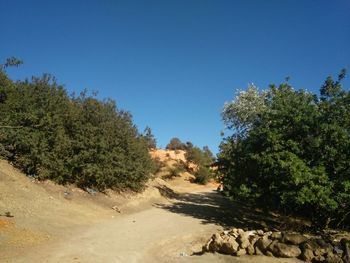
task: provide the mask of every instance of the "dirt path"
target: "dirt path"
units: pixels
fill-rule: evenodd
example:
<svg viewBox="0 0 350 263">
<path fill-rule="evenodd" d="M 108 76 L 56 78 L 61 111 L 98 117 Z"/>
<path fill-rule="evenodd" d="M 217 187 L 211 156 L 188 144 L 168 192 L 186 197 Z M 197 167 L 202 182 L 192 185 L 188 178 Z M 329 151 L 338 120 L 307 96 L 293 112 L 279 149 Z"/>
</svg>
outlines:
<svg viewBox="0 0 350 263">
<path fill-rule="evenodd" d="M 191 183 L 188 176 L 181 176 L 167 182 L 158 178 L 151 181 L 146 190 L 138 195 L 122 196 L 116 193 L 91 195 L 79 189 L 68 186 L 61 186 L 48 182 L 41 183 L 34 181 L 12 167 L 9 163 L 0 160 L 0 262 L 47 263 L 89 263 L 140 262 L 144 263 L 163 262 L 250 262 L 254 263 L 263 262 L 297 262 L 292 260 L 276 259 L 265 257 L 245 257 L 239 258 L 209 253 L 199 256 L 190 256 L 195 252 L 201 251 L 201 247 L 214 232 L 233 225 L 237 227 L 263 227 L 261 223 L 262 215 L 248 206 L 236 207 L 215 191 L 216 185 L 201 186 Z M 122 209 L 120 214 L 111 209 L 115 205 Z M 2 215 L 8 211 L 15 216 L 9 218 Z M 265 220 L 269 225 L 274 225 L 270 217 Z M 259 222 L 259 226 L 254 225 Z"/>
<path fill-rule="evenodd" d="M 148 263 L 155 262 L 298 262 L 294 260 L 250 257 L 235 258 L 228 256 L 208 254 L 200 256 L 189 256 L 194 252 L 200 251 L 201 246 L 212 233 L 222 229 L 217 223 L 223 222 L 227 219 L 221 215 L 227 201 L 211 189 L 201 192 L 182 194 L 172 201 L 153 204 L 151 208 L 127 215 L 123 215 L 100 222 L 90 227 L 77 228 L 58 242 L 38 248 L 10 262 L 24 262 L 28 263 L 35 262 L 82 262 L 86 263 L 99 262 L 129 262 L 144 262 Z"/>
</svg>

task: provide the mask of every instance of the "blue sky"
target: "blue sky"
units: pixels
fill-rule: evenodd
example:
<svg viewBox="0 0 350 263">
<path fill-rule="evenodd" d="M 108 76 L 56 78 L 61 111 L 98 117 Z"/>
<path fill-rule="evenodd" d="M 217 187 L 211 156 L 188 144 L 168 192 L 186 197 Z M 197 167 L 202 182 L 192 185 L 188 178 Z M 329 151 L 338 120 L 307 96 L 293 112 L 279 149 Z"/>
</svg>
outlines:
<svg viewBox="0 0 350 263">
<path fill-rule="evenodd" d="M 246 88 L 248 83 L 253 83 L 263 89 L 271 83 L 281 83 L 287 75 L 291 77 L 290 83 L 296 88 L 305 88 L 316 92 L 330 73 L 335 76 L 344 67 L 350 71 L 350 0 L 324 1 L 320 0 L 266 1 L 183 0 L 175 1 L 109 1 L 105 0 L 87 1 L 33 1 L 0 0 L 1 13 L 0 20 L 0 60 L 13 56 L 23 59 L 25 64 L 18 69 L 9 70 L 10 77 L 17 79 L 48 73 L 53 74 L 70 92 L 85 89 L 99 91 L 99 98 L 114 98 L 119 108 L 132 112 L 136 124 L 142 131 L 146 125 L 151 127 L 159 145 L 164 147 L 173 136 L 185 141 L 190 141 L 199 146 L 208 145 L 215 153 L 221 140 L 220 131 L 224 129 L 220 114 L 224 102 L 232 99 L 236 89 Z M 343 83 L 348 90 L 350 84 L 350 76 Z"/>
</svg>

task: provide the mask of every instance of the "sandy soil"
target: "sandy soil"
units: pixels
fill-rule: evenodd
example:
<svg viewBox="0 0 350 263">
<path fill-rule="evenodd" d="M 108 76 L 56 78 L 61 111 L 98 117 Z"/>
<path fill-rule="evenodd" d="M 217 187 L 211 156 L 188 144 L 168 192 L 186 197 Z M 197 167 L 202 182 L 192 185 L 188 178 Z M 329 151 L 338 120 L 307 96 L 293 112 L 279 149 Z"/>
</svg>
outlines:
<svg viewBox="0 0 350 263">
<path fill-rule="evenodd" d="M 20 173 L 4 161 L 0 161 L 0 220 L 0 262 L 85 262 L 196 262 L 298 262 L 297 260 L 279 259 L 264 257 L 244 257 L 238 258 L 216 254 L 192 255 L 200 252 L 202 244 L 217 230 L 221 230 L 232 222 L 230 214 L 225 212 L 232 210 L 232 204 L 215 191 L 217 185 L 200 186 L 191 184 L 188 177 L 181 177 L 167 183 L 160 179 L 154 180 L 143 194 L 138 195 L 109 193 L 109 196 L 97 194 L 93 196 L 73 187 L 58 186 L 51 183 L 39 183 L 31 180 Z M 110 208 L 116 204 L 122 212 L 118 213 Z M 3 216 L 8 210 L 14 217 Z"/>
</svg>

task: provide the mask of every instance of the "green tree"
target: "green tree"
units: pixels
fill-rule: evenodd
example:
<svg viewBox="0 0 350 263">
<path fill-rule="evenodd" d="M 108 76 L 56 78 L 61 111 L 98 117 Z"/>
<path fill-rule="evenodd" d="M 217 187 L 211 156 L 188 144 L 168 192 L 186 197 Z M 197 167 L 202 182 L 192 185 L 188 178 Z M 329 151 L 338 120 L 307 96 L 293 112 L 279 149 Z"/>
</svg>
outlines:
<svg viewBox="0 0 350 263">
<path fill-rule="evenodd" d="M 156 140 L 152 132 L 151 128 L 147 126 L 144 130 L 144 131 L 142 135 L 142 136 L 146 143 L 148 147 L 148 149 L 155 149 L 157 147 L 156 142 Z"/>
<path fill-rule="evenodd" d="M 224 111 L 226 120 L 235 120 L 230 127 L 232 134 L 221 143 L 218 161 L 219 165 L 219 170 L 224 176 L 224 188 L 227 193 L 237 199 L 260 202 L 266 206 L 288 211 L 293 211 L 309 217 L 317 224 L 321 226 L 347 226 L 350 222 L 350 172 L 349 168 L 350 158 L 350 93 L 345 91 L 341 85 L 341 80 L 346 76 L 343 70 L 336 81 L 329 76 L 320 90 L 320 97 L 304 90 L 294 90 L 287 82 L 278 86 L 272 85 L 265 94 L 264 105 L 254 118 L 241 118 L 241 112 L 245 117 L 245 111 Z M 243 125 L 250 128 L 245 129 L 245 136 L 240 136 L 241 130 L 235 128 Z"/>
<path fill-rule="evenodd" d="M 78 96 L 69 96 L 64 88 L 56 82 L 55 78 L 46 74 L 39 78 L 35 77 L 30 80 L 14 82 L 8 78 L 5 69 L 10 64 L 16 64 L 16 60 L 11 60 L 0 69 L 0 132 L 0 154 L 28 174 L 43 179 L 50 179 L 60 183 L 74 183 L 83 188 L 89 187 L 103 190 L 107 188 L 141 190 L 144 186 L 149 177 L 154 165 L 148 153 L 148 145 L 144 137 L 140 135 L 134 124 L 130 113 L 117 109 L 115 102 L 109 99 L 101 101 L 92 96 L 88 96 L 86 90 Z"/>
<path fill-rule="evenodd" d="M 169 144 L 167 144 L 166 149 L 171 150 L 184 150 L 186 149 L 186 145 L 184 143 L 180 142 L 182 141 L 178 138 L 175 137 L 170 140 Z"/>
</svg>

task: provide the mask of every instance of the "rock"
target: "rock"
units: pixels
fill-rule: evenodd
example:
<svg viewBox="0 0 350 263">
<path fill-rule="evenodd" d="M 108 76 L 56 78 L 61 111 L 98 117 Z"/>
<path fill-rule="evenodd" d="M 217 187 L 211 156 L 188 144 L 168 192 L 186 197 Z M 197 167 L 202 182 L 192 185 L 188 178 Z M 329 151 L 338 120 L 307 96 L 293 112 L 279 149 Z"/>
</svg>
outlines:
<svg viewBox="0 0 350 263">
<path fill-rule="evenodd" d="M 263 236 L 266 237 L 270 238 L 270 237 L 272 233 L 271 231 L 266 231 L 268 232 L 265 232 Z"/>
<path fill-rule="evenodd" d="M 313 250 L 306 248 L 307 249 L 303 249 L 301 254 L 300 257 L 301 259 L 305 261 L 309 261 L 309 262 L 313 260 L 315 257 L 315 256 L 313 252 Z"/>
<path fill-rule="evenodd" d="M 260 249 L 258 250 L 265 254 L 266 251 L 269 246 L 272 242 L 273 241 L 269 239 L 266 237 L 262 237 L 264 238 L 260 238 L 256 241 L 255 245 L 255 249 L 256 248 Z"/>
<path fill-rule="evenodd" d="M 237 256 L 241 256 L 246 254 L 246 250 L 241 248 L 239 248 L 237 252 L 234 254 Z"/>
<path fill-rule="evenodd" d="M 179 254 L 182 258 L 183 257 L 189 256 L 185 253 L 187 252 L 182 252 Z"/>
<path fill-rule="evenodd" d="M 257 247 L 253 248 L 255 249 L 255 255 L 264 255 L 264 253 Z"/>
<path fill-rule="evenodd" d="M 256 231 L 257 235 L 262 236 L 264 235 L 264 231 L 262 230 L 258 230 Z"/>
<path fill-rule="evenodd" d="M 121 213 L 121 211 L 117 206 L 113 206 L 112 209 L 119 213 Z"/>
<path fill-rule="evenodd" d="M 246 253 L 249 255 L 254 255 L 255 253 L 255 249 L 253 245 L 251 243 L 246 249 Z"/>
<path fill-rule="evenodd" d="M 317 243 L 320 247 L 321 248 L 326 252 L 324 253 L 332 253 L 334 249 L 332 245 L 324 240 L 322 239 L 317 239 L 316 241 Z"/>
<path fill-rule="evenodd" d="M 231 237 L 223 242 L 222 243 L 221 248 L 217 251 L 224 254 L 233 255 L 237 252 L 239 248 L 239 244 L 237 243 L 233 237 Z"/>
<path fill-rule="evenodd" d="M 283 233 L 282 238 L 282 242 L 284 243 L 288 243 L 294 245 L 298 245 L 308 240 L 308 238 L 300 234 L 287 233 Z"/>
<path fill-rule="evenodd" d="M 280 232 L 272 232 L 272 234 L 270 236 L 271 239 L 274 240 L 281 240 L 282 236 L 282 233 Z"/>
<path fill-rule="evenodd" d="M 237 229 L 237 233 L 240 235 L 244 235 L 245 233 L 246 232 L 242 229 Z"/>
<path fill-rule="evenodd" d="M 343 260 L 338 256 L 332 253 L 328 253 L 326 257 L 325 256 L 325 261 L 323 262 L 328 263 L 343 263 Z"/>
<path fill-rule="evenodd" d="M 273 253 L 270 251 L 266 251 L 265 255 L 270 257 L 274 257 Z"/>
<path fill-rule="evenodd" d="M 309 249 L 312 250 L 315 256 L 315 257 L 322 256 L 323 256 L 329 252 L 333 252 L 333 247 L 329 244 L 322 240 L 322 242 L 319 238 L 318 240 L 308 240 L 304 242 L 301 244 L 300 245 L 301 250 L 304 251 L 305 249 Z"/>
<path fill-rule="evenodd" d="M 211 239 L 208 241 L 207 242 L 202 248 L 202 252 L 204 253 L 205 252 L 210 252 L 210 245 L 213 240 Z"/>
<path fill-rule="evenodd" d="M 253 246 L 255 246 L 255 244 L 259 238 L 258 236 L 250 236 L 249 239 L 250 244 Z"/>
<path fill-rule="evenodd" d="M 317 257 L 316 255 L 313 261 L 316 262 L 324 262 L 325 261 L 325 257 L 321 255 L 317 255 Z"/>
<path fill-rule="evenodd" d="M 294 245 L 290 245 L 282 243 L 277 242 L 272 248 L 272 252 L 276 257 L 280 257 L 291 258 L 300 256 L 301 252 L 300 248 Z"/>
<path fill-rule="evenodd" d="M 246 248 L 251 244 L 248 238 L 250 237 L 246 234 L 240 234 L 238 238 L 237 237 L 237 241 L 242 249 L 245 249 Z"/>
<path fill-rule="evenodd" d="M 270 245 L 267 247 L 267 251 L 273 252 L 273 248 L 275 244 L 279 243 L 279 241 L 277 240 L 273 240 L 275 241 L 272 241 Z"/>
<path fill-rule="evenodd" d="M 350 263 L 350 240 L 343 238 L 340 242 L 342 246 L 343 250 L 343 254 L 342 259 L 344 262 L 345 263 Z"/>
<path fill-rule="evenodd" d="M 342 256 L 344 252 L 344 250 L 342 248 L 337 245 L 334 246 L 334 251 L 337 255 Z"/>
<path fill-rule="evenodd" d="M 209 245 L 209 249 L 207 249 L 211 252 L 218 252 L 221 248 L 224 241 L 220 235 L 221 234 L 217 233 L 213 235 L 211 239 L 212 241 Z"/>
</svg>

